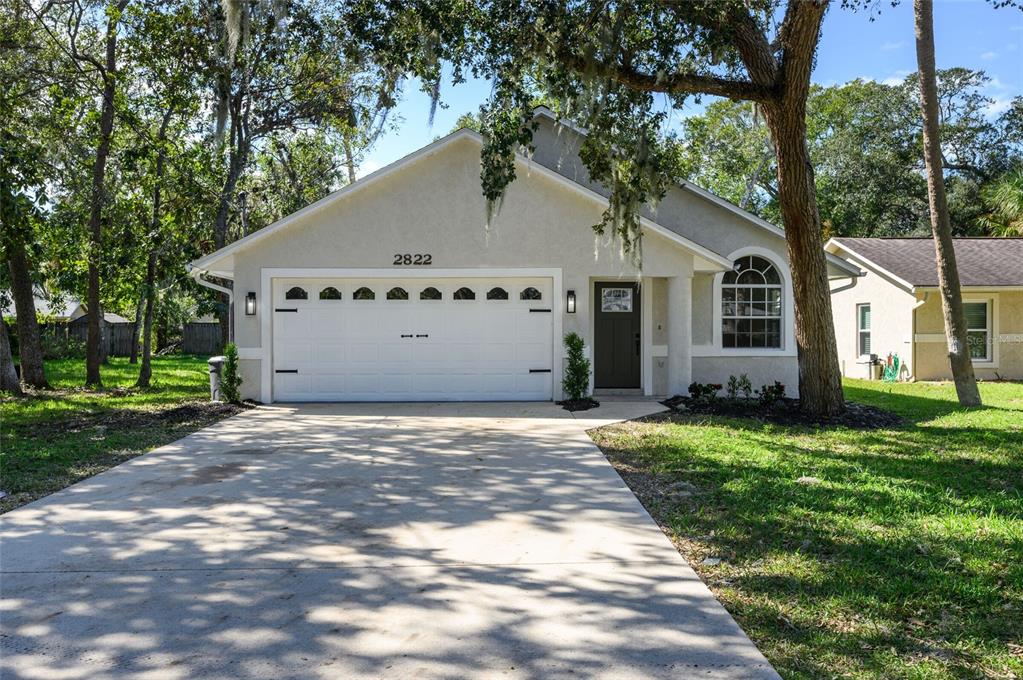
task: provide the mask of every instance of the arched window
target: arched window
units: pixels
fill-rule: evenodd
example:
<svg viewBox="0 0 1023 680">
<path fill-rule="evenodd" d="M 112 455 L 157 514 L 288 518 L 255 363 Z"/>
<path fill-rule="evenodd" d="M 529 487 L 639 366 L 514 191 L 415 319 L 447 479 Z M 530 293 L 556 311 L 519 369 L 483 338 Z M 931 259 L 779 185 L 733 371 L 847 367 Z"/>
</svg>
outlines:
<svg viewBox="0 0 1023 680">
<path fill-rule="evenodd" d="M 400 287 L 394 287 L 387 292 L 386 297 L 387 300 L 409 300 L 408 291 Z"/>
<path fill-rule="evenodd" d="M 732 270 L 724 274 L 721 285 L 722 315 L 722 347 L 727 348 L 780 348 L 782 336 L 782 283 L 780 273 L 770 261 L 758 256 L 744 256 L 736 260 Z"/>
<path fill-rule="evenodd" d="M 520 296 L 520 300 L 542 300 L 542 295 L 540 291 L 534 287 L 527 287 L 521 291 Z"/>
<path fill-rule="evenodd" d="M 342 300 L 342 293 L 335 287 L 326 287 L 319 292 L 319 300 Z"/>
<path fill-rule="evenodd" d="M 504 289 L 500 287 L 494 287 L 487 292 L 486 299 L 489 300 L 508 300 L 509 298 L 508 292 Z"/>
<path fill-rule="evenodd" d="M 420 296 L 420 300 L 442 300 L 442 294 L 437 288 L 433 287 L 427 287 L 421 291 Z"/>
<path fill-rule="evenodd" d="M 474 291 L 467 287 L 461 287 L 454 292 L 453 298 L 456 300 L 475 300 L 476 298 Z"/>
<path fill-rule="evenodd" d="M 367 287 L 359 287 L 353 294 L 353 300 L 375 300 L 375 292 Z"/>
<path fill-rule="evenodd" d="M 300 287 L 296 286 L 291 288 L 286 292 L 285 297 L 286 300 L 308 300 L 308 294 L 306 290 Z"/>
</svg>

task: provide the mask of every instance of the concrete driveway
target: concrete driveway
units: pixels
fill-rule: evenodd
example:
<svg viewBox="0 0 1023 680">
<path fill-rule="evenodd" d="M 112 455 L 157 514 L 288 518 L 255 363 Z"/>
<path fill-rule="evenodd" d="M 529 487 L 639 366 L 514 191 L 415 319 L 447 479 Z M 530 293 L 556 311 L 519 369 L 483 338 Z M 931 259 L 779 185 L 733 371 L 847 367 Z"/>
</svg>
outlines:
<svg viewBox="0 0 1023 680">
<path fill-rule="evenodd" d="M 551 404 L 343 404 L 262 407 L 239 415 L 2 517 L 0 674 L 5 678 L 558 678 L 772 678 L 779 677 L 679 555 L 584 432 L 599 421 L 581 421 Z M 656 404 L 609 404 L 583 417 L 614 419 L 656 410 Z"/>
</svg>

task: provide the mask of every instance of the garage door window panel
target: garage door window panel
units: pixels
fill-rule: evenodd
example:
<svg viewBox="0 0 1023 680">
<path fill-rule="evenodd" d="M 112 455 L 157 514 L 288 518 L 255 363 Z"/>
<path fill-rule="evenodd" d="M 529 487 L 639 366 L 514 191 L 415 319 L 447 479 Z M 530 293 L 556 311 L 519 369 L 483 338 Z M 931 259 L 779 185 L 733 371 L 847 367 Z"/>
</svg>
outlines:
<svg viewBox="0 0 1023 680">
<path fill-rule="evenodd" d="M 527 287 L 520 292 L 520 300 L 529 301 L 536 301 L 542 299 L 542 294 L 536 287 Z"/>
<path fill-rule="evenodd" d="M 440 290 L 433 286 L 423 289 L 420 293 L 419 300 L 432 301 L 441 300 L 443 296 Z"/>
<path fill-rule="evenodd" d="M 476 299 L 476 295 L 474 291 L 467 287 L 460 287 L 454 292 L 453 299 L 461 301 L 470 301 Z"/>
<path fill-rule="evenodd" d="M 494 287 L 488 291 L 486 296 L 487 300 L 498 300 L 496 301 L 508 300 L 509 298 L 508 292 L 504 288 L 498 287 Z"/>
<path fill-rule="evenodd" d="M 319 300 L 342 300 L 342 292 L 335 287 L 329 286 L 322 289 L 319 293 Z"/>
<path fill-rule="evenodd" d="M 285 296 L 285 300 L 308 300 L 308 293 L 303 287 L 295 286 L 286 291 Z"/>
<path fill-rule="evenodd" d="M 375 300 L 375 292 L 371 289 L 367 287 L 359 287 L 353 294 L 353 300 L 366 301 Z"/>
<path fill-rule="evenodd" d="M 393 287 L 387 292 L 386 297 L 387 300 L 408 300 L 409 296 L 407 290 L 403 288 L 399 287 Z"/>
</svg>

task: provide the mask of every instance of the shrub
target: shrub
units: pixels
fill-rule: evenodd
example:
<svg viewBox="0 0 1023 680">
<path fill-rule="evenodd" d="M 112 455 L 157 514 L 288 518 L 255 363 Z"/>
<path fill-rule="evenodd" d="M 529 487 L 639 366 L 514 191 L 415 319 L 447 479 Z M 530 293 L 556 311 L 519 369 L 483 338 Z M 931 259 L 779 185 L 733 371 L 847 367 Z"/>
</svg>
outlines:
<svg viewBox="0 0 1023 680">
<path fill-rule="evenodd" d="M 735 375 L 730 375 L 727 384 L 727 395 L 729 400 L 736 400 L 738 395 L 738 380 Z"/>
<path fill-rule="evenodd" d="M 86 355 L 86 349 L 85 342 L 74 337 L 60 329 L 41 328 L 40 339 L 42 353 L 44 359 L 83 359 Z"/>
<path fill-rule="evenodd" d="M 567 351 L 567 362 L 565 368 L 563 382 L 563 389 L 568 400 L 580 400 L 588 396 L 590 362 L 584 355 L 584 340 L 576 333 L 572 332 L 565 336 L 564 341 Z"/>
<path fill-rule="evenodd" d="M 741 392 L 745 400 L 749 400 L 752 396 L 754 391 L 750 380 L 747 374 L 742 374 L 737 377 L 733 375 L 729 376 L 727 391 L 729 400 L 736 400 Z"/>
<path fill-rule="evenodd" d="M 690 396 L 695 400 L 704 401 L 709 401 L 716 399 L 718 391 L 722 389 L 722 384 L 692 382 L 688 388 Z"/>
<path fill-rule="evenodd" d="M 784 398 L 785 394 L 785 385 L 776 380 L 773 385 L 763 385 L 757 392 L 758 399 L 761 404 L 765 406 L 771 406 Z"/>
<path fill-rule="evenodd" d="M 239 389 L 243 381 L 238 372 L 238 354 L 236 345 L 233 343 L 228 343 L 225 347 L 225 360 L 222 371 L 221 380 L 221 396 L 223 400 L 232 403 L 240 403 L 241 399 Z"/>
</svg>

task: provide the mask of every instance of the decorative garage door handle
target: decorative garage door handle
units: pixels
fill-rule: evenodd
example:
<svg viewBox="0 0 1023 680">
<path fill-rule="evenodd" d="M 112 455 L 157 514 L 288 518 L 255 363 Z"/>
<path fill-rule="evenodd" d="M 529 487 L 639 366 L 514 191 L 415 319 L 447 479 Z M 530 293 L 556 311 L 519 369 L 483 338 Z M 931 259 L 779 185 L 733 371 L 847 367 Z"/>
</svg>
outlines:
<svg viewBox="0 0 1023 680">
<path fill-rule="evenodd" d="M 298 309 L 296 308 L 275 308 L 275 312 L 293 312 L 297 313 Z"/>
<path fill-rule="evenodd" d="M 528 310 L 530 311 L 528 312 L 535 313 L 551 313 L 553 309 L 536 309 L 532 308 Z"/>
<path fill-rule="evenodd" d="M 427 338 L 430 336 L 427 334 L 416 334 L 415 338 Z"/>
<path fill-rule="evenodd" d="M 278 369 L 274 371 L 276 372 L 274 373 L 291 373 L 296 374 L 298 373 L 298 369 Z"/>
<path fill-rule="evenodd" d="M 529 373 L 552 373 L 551 369 L 529 369 Z"/>
</svg>

